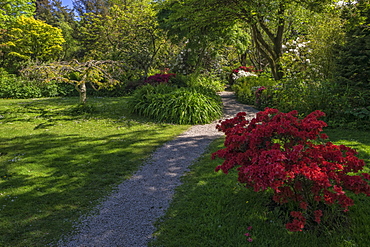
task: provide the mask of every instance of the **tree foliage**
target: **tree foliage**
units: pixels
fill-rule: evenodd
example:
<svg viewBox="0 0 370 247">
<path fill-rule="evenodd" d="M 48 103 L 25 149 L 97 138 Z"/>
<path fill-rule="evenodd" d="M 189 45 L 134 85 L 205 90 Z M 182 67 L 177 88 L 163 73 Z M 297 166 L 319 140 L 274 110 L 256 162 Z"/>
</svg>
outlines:
<svg viewBox="0 0 370 247">
<path fill-rule="evenodd" d="M 171 1 L 165 1 L 164 5 L 168 12 L 167 25 L 170 25 L 184 32 L 191 34 L 195 32 L 203 33 L 207 35 L 215 31 L 224 30 L 239 22 L 246 23 L 251 32 L 254 47 L 259 51 L 268 62 L 272 74 L 275 79 L 281 79 L 283 75 L 280 66 L 280 58 L 282 54 L 282 45 L 287 29 L 287 20 L 290 18 L 289 13 L 298 6 L 317 11 L 322 11 L 325 5 L 331 1 L 313 0 L 290 1 L 286 0 L 273 1 L 265 0 L 252 1 L 238 0 L 222 0 L 198 1 L 194 0 L 178 1 L 175 0 Z"/>
<path fill-rule="evenodd" d="M 64 38 L 66 42 L 63 43 L 63 52 L 62 56 L 61 56 L 63 60 L 69 60 L 73 59 L 75 55 L 79 48 L 78 42 L 75 37 L 75 34 L 77 31 L 78 22 L 75 18 L 75 14 L 73 10 L 63 5 L 61 0 L 36 0 L 36 7 L 35 18 L 43 21 L 50 25 L 61 29 Z"/>
<path fill-rule="evenodd" d="M 362 0 L 355 4 L 349 4 L 344 7 L 344 17 L 347 21 L 345 26 L 346 30 L 346 43 L 338 49 L 338 73 L 339 81 L 344 84 L 353 86 L 364 87 L 370 89 L 370 11 L 370 1 L 366 0 Z"/>
<path fill-rule="evenodd" d="M 19 16 L 24 15 L 22 16 L 30 17 L 34 14 L 35 8 L 33 1 L 25 0 L 3 0 L 1 1 L 0 2 L 0 29 L 5 29 L 19 17 Z"/>
<path fill-rule="evenodd" d="M 76 0 L 78 1 L 73 1 L 73 4 L 74 8 L 80 16 L 82 16 L 87 13 L 91 13 L 99 15 L 105 15 L 108 13 L 109 7 L 109 0 Z"/>
<path fill-rule="evenodd" d="M 343 43 L 344 37 L 344 33 L 342 29 L 343 24 L 339 12 L 335 9 L 328 9 L 325 14 L 317 13 L 303 9 L 298 9 L 294 16 L 296 20 L 290 20 L 291 31 L 290 35 L 283 44 L 283 54 L 281 58 L 282 69 L 286 78 L 292 78 L 300 80 L 319 80 L 332 78 L 335 71 L 335 61 L 336 55 L 334 51 L 337 46 Z M 305 20 L 305 25 L 298 25 L 297 22 Z"/>
<path fill-rule="evenodd" d="M 81 40 L 83 49 L 81 56 L 86 59 L 110 59 L 118 61 L 122 61 L 128 66 L 132 72 L 146 77 L 149 71 L 153 66 L 157 55 L 166 42 L 163 35 L 157 27 L 155 12 L 151 5 L 139 3 L 131 3 L 129 4 L 113 5 L 109 10 L 109 14 L 105 15 L 91 13 L 87 13 L 82 16 L 79 32 L 79 39 Z"/>
<path fill-rule="evenodd" d="M 67 22 L 71 24 L 74 22 L 74 14 L 72 10 L 65 6 L 63 6 L 63 4 L 61 0 L 51 0 L 53 1 L 45 0 L 36 0 L 36 9 L 34 17 L 45 22 L 50 25 L 54 26 L 59 27 L 59 23 L 63 22 Z"/>
<path fill-rule="evenodd" d="M 20 16 L 16 20 L 10 27 L 3 36 L 2 45 L 3 43 L 3 58 L 4 56 L 3 64 L 9 67 L 20 62 L 29 61 L 38 61 L 43 62 L 57 59 L 62 51 L 62 45 L 65 41 L 63 37 L 62 32 L 60 29 L 51 26 L 42 21 L 34 19 L 33 17 Z"/>
</svg>

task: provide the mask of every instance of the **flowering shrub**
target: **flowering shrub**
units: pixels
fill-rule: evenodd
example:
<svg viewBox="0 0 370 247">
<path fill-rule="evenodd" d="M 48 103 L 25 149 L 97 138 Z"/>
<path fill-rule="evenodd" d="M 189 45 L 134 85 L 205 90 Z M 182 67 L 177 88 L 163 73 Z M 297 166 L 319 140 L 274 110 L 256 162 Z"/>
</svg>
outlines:
<svg viewBox="0 0 370 247">
<path fill-rule="evenodd" d="M 297 118 L 298 112 L 294 111 L 287 113 L 282 113 L 275 109 L 267 108 L 263 112 L 259 112 L 256 117 L 250 121 L 246 120 L 246 113 L 242 112 L 238 113 L 236 117 L 224 121 L 216 128 L 226 134 L 225 144 L 226 148 L 219 150 L 212 155 L 213 158 L 218 157 L 225 159 L 222 165 L 217 166 L 216 171 L 222 170 L 226 175 L 230 169 L 237 167 L 239 182 L 253 188 L 257 192 L 271 188 L 274 192 L 273 200 L 280 205 L 288 203 L 292 204 L 297 210 L 291 212 L 292 222 L 286 224 L 286 228 L 291 231 L 301 231 L 305 226 L 307 222 L 319 224 L 323 215 L 322 208 L 329 207 L 335 204 L 340 206 L 344 212 L 348 211 L 348 207 L 354 204 L 353 200 L 347 196 L 344 190 L 350 190 L 357 194 L 362 193 L 370 196 L 370 187 L 367 182 L 370 178 L 369 174 L 350 175 L 350 173 L 357 173 L 362 170 L 365 164 L 363 160 L 356 157 L 356 151 L 343 145 L 338 146 L 324 140 L 329 138 L 321 132 L 326 123 L 317 119 L 325 115 L 322 111 L 315 111 L 302 119 Z"/>
<path fill-rule="evenodd" d="M 255 107 L 259 109 L 263 106 L 265 105 L 265 106 L 270 103 L 272 96 L 266 91 L 268 91 L 266 87 L 264 86 L 260 86 L 255 89 Z"/>
<path fill-rule="evenodd" d="M 242 77 L 257 76 L 256 72 L 259 72 L 252 66 L 247 67 L 245 66 L 241 66 L 237 69 L 234 69 L 231 76 L 233 81 L 235 81 L 240 78 Z"/>
<path fill-rule="evenodd" d="M 272 99 L 274 85 L 277 83 L 272 79 L 265 76 L 260 76 L 256 77 L 252 76 L 253 77 L 243 77 L 237 80 L 231 87 L 233 91 L 234 91 L 238 101 L 245 104 L 253 105 L 259 109 L 263 109 L 264 107 L 268 107 L 273 106 L 269 103 Z"/>
<path fill-rule="evenodd" d="M 252 73 L 258 72 L 255 68 L 254 66 L 248 66 L 250 67 L 243 66 L 242 66 L 238 67 L 239 68 L 233 70 L 233 73 L 237 73 L 241 71 L 250 72 L 254 72 Z"/>
<path fill-rule="evenodd" d="M 155 84 L 168 83 L 171 78 L 176 76 L 176 74 L 172 73 L 159 73 L 148 77 L 145 81 L 145 83 L 151 84 Z"/>
<path fill-rule="evenodd" d="M 280 61 L 283 68 L 283 71 L 286 77 L 298 79 L 302 79 L 306 80 L 310 78 L 312 79 L 317 78 L 324 78 L 323 70 L 323 66 L 313 63 L 315 59 L 313 55 L 313 51 L 311 47 L 311 41 L 306 41 L 305 38 L 297 37 L 297 38 L 286 43 L 282 47 L 284 52 L 282 56 Z"/>
</svg>

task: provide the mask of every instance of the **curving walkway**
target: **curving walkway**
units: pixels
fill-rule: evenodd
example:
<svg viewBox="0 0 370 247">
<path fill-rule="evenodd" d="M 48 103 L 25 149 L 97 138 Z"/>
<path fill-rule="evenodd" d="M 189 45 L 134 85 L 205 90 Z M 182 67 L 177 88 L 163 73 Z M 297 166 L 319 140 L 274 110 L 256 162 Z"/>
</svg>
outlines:
<svg viewBox="0 0 370 247">
<path fill-rule="evenodd" d="M 215 130 L 216 122 L 205 125 L 195 125 L 179 136 L 156 150 L 148 161 L 130 179 L 125 181 L 117 187 L 115 191 L 100 204 L 96 209 L 96 213 L 82 218 L 80 223 L 76 227 L 76 232 L 74 236 L 70 237 L 63 241 L 59 241 L 58 245 L 61 246 L 116 247 L 145 247 L 152 238 L 152 234 L 155 230 L 153 224 L 158 218 L 164 214 L 170 203 L 171 199 L 174 194 L 174 189 L 181 184 L 180 177 L 187 171 L 189 166 L 204 153 L 210 142 L 224 134 Z M 253 117 L 257 110 L 249 106 L 237 103 L 232 92 L 220 92 L 224 106 L 224 118 L 234 117 L 237 112 L 246 111 L 249 117 Z"/>
</svg>

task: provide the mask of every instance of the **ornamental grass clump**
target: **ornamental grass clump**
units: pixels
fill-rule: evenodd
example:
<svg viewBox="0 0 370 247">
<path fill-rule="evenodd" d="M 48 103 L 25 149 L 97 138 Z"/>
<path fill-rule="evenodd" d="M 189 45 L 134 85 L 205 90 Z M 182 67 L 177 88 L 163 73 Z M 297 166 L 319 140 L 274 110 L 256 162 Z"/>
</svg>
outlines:
<svg viewBox="0 0 370 247">
<path fill-rule="evenodd" d="M 236 117 L 224 121 L 216 128 L 226 134 L 225 148 L 213 153 L 213 158 L 218 157 L 225 159 L 222 165 L 217 166 L 216 171 L 222 170 L 226 175 L 230 169 L 237 167 L 239 182 L 253 189 L 257 192 L 271 189 L 273 193 L 273 201 L 280 206 L 284 205 L 289 208 L 291 221 L 285 225 L 289 231 L 299 231 L 314 228 L 325 218 L 325 214 L 336 212 L 341 214 L 348 211 L 348 207 L 354 205 L 354 201 L 346 194 L 345 189 L 357 194 L 361 193 L 370 196 L 369 173 L 361 173 L 365 164 L 363 160 L 356 157 L 357 152 L 353 149 L 343 145 L 337 146 L 326 140 L 328 136 L 320 132 L 328 125 L 323 121 L 317 119 L 326 115 L 320 111 L 315 111 L 302 119 L 297 118 L 299 112 L 295 111 L 283 113 L 275 109 L 267 108 L 263 112 L 259 112 L 256 117 L 250 121 L 246 120 L 244 112 L 238 113 Z"/>
<path fill-rule="evenodd" d="M 148 84 L 136 90 L 132 97 L 128 102 L 128 108 L 132 114 L 133 113 L 150 118 L 158 122 L 181 124 L 202 124 L 209 123 L 219 118 L 222 114 L 222 104 L 220 96 L 215 94 L 212 94 L 192 88 L 179 88 L 166 84 L 161 84 L 154 86 Z"/>
</svg>

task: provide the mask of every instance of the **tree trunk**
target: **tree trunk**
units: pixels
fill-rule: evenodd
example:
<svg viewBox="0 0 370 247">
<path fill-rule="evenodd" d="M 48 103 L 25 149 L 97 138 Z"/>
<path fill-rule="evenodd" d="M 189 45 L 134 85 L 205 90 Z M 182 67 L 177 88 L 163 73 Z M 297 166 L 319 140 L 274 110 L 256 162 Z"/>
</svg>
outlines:
<svg viewBox="0 0 370 247">
<path fill-rule="evenodd" d="M 284 4 L 279 5 L 278 16 L 279 14 L 278 27 L 274 30 L 269 28 L 266 24 L 264 19 L 256 20 L 251 26 L 253 42 L 257 49 L 268 62 L 271 70 L 272 75 L 275 80 L 281 80 L 285 74 L 282 71 L 281 66 L 280 59 L 282 55 L 282 45 L 283 37 L 285 26 L 285 21 L 284 16 L 285 8 Z"/>
<path fill-rule="evenodd" d="M 240 63 L 242 66 L 246 66 L 247 64 L 247 52 L 249 51 L 244 51 L 241 55 L 240 53 L 239 61 L 240 59 Z"/>
<path fill-rule="evenodd" d="M 85 104 L 87 99 L 87 92 L 86 83 L 82 83 L 79 88 L 80 98 L 80 102 L 81 104 Z"/>
</svg>

